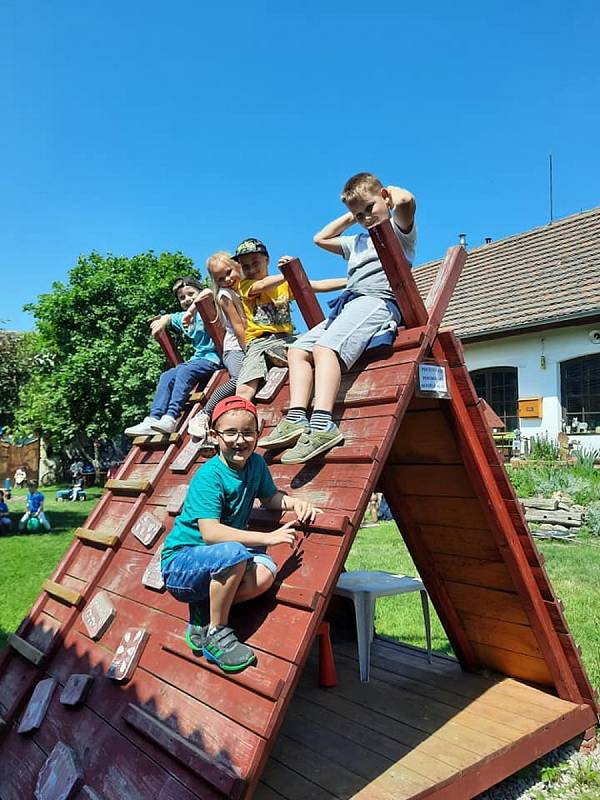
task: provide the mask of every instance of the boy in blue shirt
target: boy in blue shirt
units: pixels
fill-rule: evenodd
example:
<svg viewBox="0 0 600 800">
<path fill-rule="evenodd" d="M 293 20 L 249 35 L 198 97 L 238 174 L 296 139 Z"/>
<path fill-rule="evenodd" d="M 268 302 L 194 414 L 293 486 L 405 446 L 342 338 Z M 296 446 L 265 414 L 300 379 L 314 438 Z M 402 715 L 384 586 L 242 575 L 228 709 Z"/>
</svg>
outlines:
<svg viewBox="0 0 600 800">
<path fill-rule="evenodd" d="M 185 277 L 177 280 L 173 286 L 173 292 L 179 303 L 182 311 L 172 314 L 164 314 L 157 317 L 151 322 L 151 332 L 154 337 L 169 326 L 191 340 L 194 346 L 194 353 L 190 360 L 165 371 L 161 374 L 152 406 L 148 416 L 140 423 L 125 429 L 124 434 L 131 437 L 175 432 L 177 425 L 177 419 L 185 404 L 193 387 L 198 384 L 201 388 L 205 386 L 213 372 L 220 367 L 221 360 L 210 337 L 205 329 L 199 314 L 195 314 L 191 325 L 185 325 L 182 318 L 202 292 L 202 285 L 199 280 L 193 277 Z M 206 289 L 207 293 L 211 294 L 210 290 Z"/>
<path fill-rule="evenodd" d="M 29 481 L 28 485 L 29 493 L 26 500 L 27 504 L 27 510 L 19 522 L 19 530 L 23 532 L 29 519 L 33 517 L 38 519 L 43 528 L 47 531 L 51 531 L 51 526 L 43 510 L 44 494 L 37 490 L 37 484 L 33 481 Z"/>
<path fill-rule="evenodd" d="M 256 407 L 249 401 L 237 395 L 218 402 L 212 414 L 212 434 L 218 438 L 220 452 L 201 467 L 191 481 L 183 508 L 163 546 L 161 564 L 165 586 L 176 599 L 196 606 L 209 600 L 210 618 L 207 626 L 189 624 L 185 640 L 194 651 L 202 651 L 205 657 L 226 672 L 239 672 L 257 660 L 254 652 L 246 645 L 239 642 L 228 622 L 231 605 L 260 596 L 272 585 L 278 568 L 266 551 L 267 547 L 279 544 L 295 545 L 294 520 L 271 532 L 247 531 L 246 526 L 256 498 L 268 509 L 295 512 L 298 523 L 311 522 L 318 511 L 310 503 L 277 491 L 264 458 L 255 453 L 258 428 Z"/>
</svg>

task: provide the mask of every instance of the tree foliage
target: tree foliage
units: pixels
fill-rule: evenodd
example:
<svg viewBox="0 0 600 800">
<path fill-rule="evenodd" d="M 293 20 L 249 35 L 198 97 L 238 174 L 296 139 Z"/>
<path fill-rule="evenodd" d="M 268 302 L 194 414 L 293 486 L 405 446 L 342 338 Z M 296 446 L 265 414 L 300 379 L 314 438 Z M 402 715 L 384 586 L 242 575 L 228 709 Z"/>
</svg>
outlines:
<svg viewBox="0 0 600 800">
<path fill-rule="evenodd" d="M 31 370 L 34 349 L 32 341 L 34 337 L 29 334 L 0 330 L 0 427 L 11 429 L 18 402 L 19 393 L 28 380 Z"/>
<path fill-rule="evenodd" d="M 51 292 L 39 296 L 37 302 L 25 307 L 34 314 L 37 325 L 37 366 L 23 391 L 16 419 L 20 432 L 43 434 L 55 448 L 115 439 L 126 426 L 145 416 L 159 375 L 165 367 L 164 356 L 149 334 L 148 319 L 157 314 L 177 310 L 177 305 L 170 288 L 177 277 L 196 273 L 191 260 L 180 253 L 156 255 L 152 251 L 129 258 L 92 254 L 80 257 L 76 266 L 70 271 L 68 285 L 56 281 Z"/>
</svg>

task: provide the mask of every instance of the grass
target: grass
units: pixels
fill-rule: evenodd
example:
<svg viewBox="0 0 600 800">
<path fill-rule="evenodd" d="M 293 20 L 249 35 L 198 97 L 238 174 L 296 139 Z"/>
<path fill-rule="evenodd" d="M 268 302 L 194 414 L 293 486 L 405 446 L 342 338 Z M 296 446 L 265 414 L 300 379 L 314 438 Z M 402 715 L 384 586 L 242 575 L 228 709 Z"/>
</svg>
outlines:
<svg viewBox="0 0 600 800">
<path fill-rule="evenodd" d="M 55 489 L 65 487 L 43 487 L 45 512 L 52 526 L 52 532 L 29 534 L 16 532 L 18 521 L 25 511 L 26 490 L 14 490 L 9 505 L 13 527 L 12 535 L 0 537 L 0 595 L 2 599 L 0 606 L 0 648 L 4 646 L 7 636 L 16 629 L 39 594 L 42 582 L 51 575 L 72 540 L 75 528 L 81 526 L 102 493 L 100 488 L 87 489 L 88 500 L 80 502 L 56 502 Z"/>
</svg>

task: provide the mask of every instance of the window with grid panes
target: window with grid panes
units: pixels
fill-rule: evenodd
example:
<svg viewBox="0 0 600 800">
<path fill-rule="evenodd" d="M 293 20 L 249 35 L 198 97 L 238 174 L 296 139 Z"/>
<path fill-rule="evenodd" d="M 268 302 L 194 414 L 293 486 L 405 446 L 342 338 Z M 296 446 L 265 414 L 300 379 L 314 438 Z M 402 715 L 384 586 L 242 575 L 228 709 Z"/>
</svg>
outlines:
<svg viewBox="0 0 600 800">
<path fill-rule="evenodd" d="M 513 367 L 493 367 L 470 372 L 478 396 L 486 400 L 499 417 L 504 421 L 508 433 L 519 427 L 518 410 L 518 369 Z"/>
<path fill-rule="evenodd" d="M 569 360 L 561 363 L 561 402 L 563 410 L 563 419 L 567 426 L 571 426 L 575 418 L 588 424 L 588 432 L 594 433 L 596 428 L 600 428 L 600 353 Z"/>
</svg>

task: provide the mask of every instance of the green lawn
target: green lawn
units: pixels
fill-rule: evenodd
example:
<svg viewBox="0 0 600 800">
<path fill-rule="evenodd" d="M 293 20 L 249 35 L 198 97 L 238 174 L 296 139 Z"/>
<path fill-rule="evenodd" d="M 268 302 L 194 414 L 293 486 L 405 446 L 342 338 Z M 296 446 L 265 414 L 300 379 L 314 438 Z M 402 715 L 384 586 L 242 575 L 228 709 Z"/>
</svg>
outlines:
<svg viewBox="0 0 600 800">
<path fill-rule="evenodd" d="M 14 631 L 38 595 L 42 581 L 50 575 L 71 541 L 74 529 L 81 525 L 101 494 L 101 489 L 88 490 L 88 501 L 76 503 L 58 503 L 54 500 L 55 488 L 44 489 L 46 510 L 54 532 L 41 534 L 15 534 L 0 539 L 0 648 L 4 644 L 7 634 Z M 598 580 L 598 562 L 600 558 L 600 538 L 587 536 L 576 543 L 541 542 L 540 546 L 546 557 L 546 566 L 557 595 L 563 600 L 573 635 L 583 650 L 583 657 L 593 685 L 600 690 L 600 651 L 595 623 L 600 617 L 600 586 Z M 381 523 L 360 530 L 347 561 L 347 569 L 378 569 L 407 574 L 415 574 L 415 568 L 394 523 Z M 425 645 L 422 611 L 418 592 L 407 595 L 381 599 L 377 601 L 376 624 L 377 632 L 420 647 Z M 431 608 L 433 648 L 451 654 L 451 649 L 435 612 Z M 15 524 L 24 511 L 24 492 L 17 492 L 10 504 Z"/>
<path fill-rule="evenodd" d="M 102 493 L 100 488 L 87 489 L 88 499 L 82 502 L 58 502 L 54 499 L 57 487 L 41 487 L 45 497 L 45 511 L 52 526 L 52 532 L 29 534 L 16 532 L 18 521 L 25 511 L 25 499 L 27 492 L 23 490 L 15 490 L 9 503 L 13 525 L 13 535 L 0 537 L 0 628 L 0 648 L 4 645 L 7 635 L 15 630 L 39 594 L 41 584 L 54 570 L 72 540 L 74 529 L 81 526 Z"/>
</svg>

